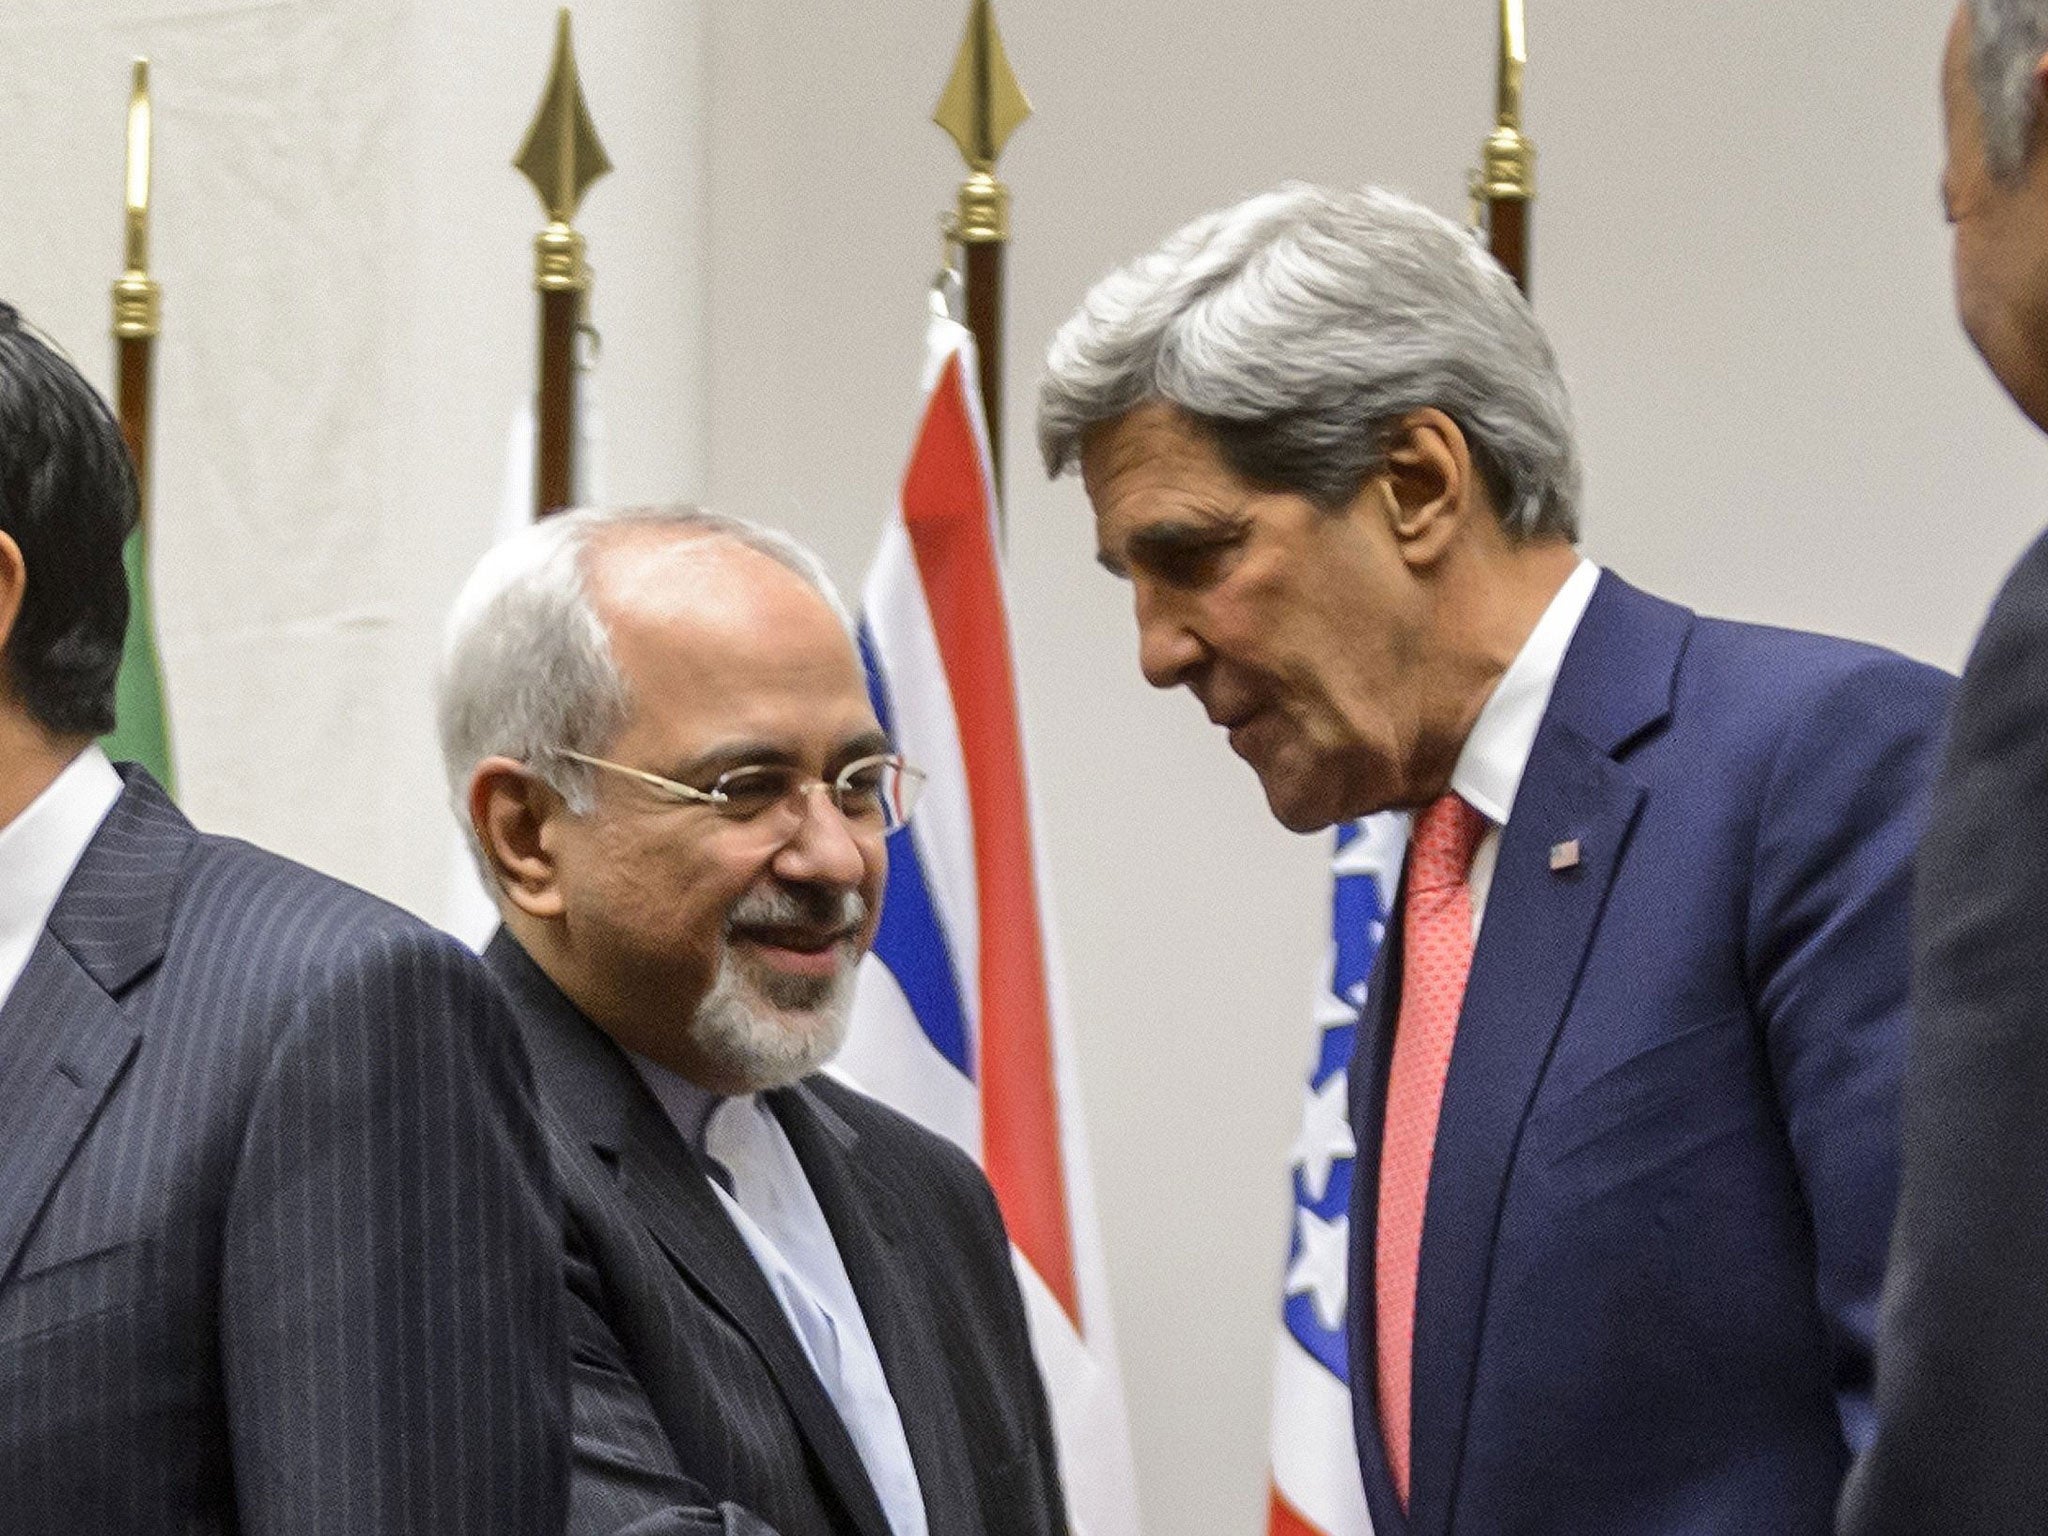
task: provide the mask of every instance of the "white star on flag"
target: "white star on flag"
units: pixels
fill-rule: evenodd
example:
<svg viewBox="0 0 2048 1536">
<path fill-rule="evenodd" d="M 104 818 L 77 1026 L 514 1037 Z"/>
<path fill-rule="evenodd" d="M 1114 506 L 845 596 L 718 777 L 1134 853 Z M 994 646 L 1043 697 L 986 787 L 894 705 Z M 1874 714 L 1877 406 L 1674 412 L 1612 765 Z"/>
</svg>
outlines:
<svg viewBox="0 0 2048 1536">
<path fill-rule="evenodd" d="M 1301 1168 L 1307 1197 L 1319 1203 L 1325 1196 L 1334 1162 L 1356 1156 L 1357 1147 L 1348 1121 L 1348 1074 L 1341 1069 L 1331 1074 L 1319 1088 L 1305 1088 L 1303 1123 L 1290 1153 L 1292 1163 Z"/>
<path fill-rule="evenodd" d="M 1343 1323 L 1348 1289 L 1348 1215 L 1326 1221 L 1304 1206 L 1297 1209 L 1300 1250 L 1285 1278 L 1285 1293 L 1290 1296 L 1308 1291 L 1317 1317 L 1326 1331 L 1334 1331 Z"/>
</svg>

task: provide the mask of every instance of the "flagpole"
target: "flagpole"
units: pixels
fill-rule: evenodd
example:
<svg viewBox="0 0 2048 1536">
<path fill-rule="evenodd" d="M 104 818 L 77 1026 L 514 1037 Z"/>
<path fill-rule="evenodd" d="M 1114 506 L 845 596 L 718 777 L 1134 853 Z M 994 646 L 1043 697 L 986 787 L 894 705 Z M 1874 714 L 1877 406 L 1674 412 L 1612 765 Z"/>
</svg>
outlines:
<svg viewBox="0 0 2048 1536">
<path fill-rule="evenodd" d="M 115 693 L 116 728 L 102 742 L 111 757 L 142 763 L 167 788 L 174 788 L 168 727 L 155 636 L 149 576 L 154 348 L 161 324 L 161 288 L 149 273 L 153 131 L 148 59 L 134 60 L 126 126 L 125 224 L 123 272 L 111 287 L 112 335 L 115 345 L 116 413 L 136 475 L 137 523 L 124 542 L 123 557 L 129 596 L 129 613 Z"/>
<path fill-rule="evenodd" d="M 1009 238 L 1009 190 L 994 172 L 1010 136 L 1032 113 L 1007 59 L 990 0 L 974 0 L 952 74 L 931 119 L 955 140 L 970 172 L 959 188 L 957 209 L 948 231 L 963 252 L 966 322 L 977 343 L 979 386 L 999 504 L 1002 480 L 1002 389 L 1005 255 Z"/>
<path fill-rule="evenodd" d="M 1523 0 L 1500 0 L 1496 127 L 1483 143 L 1481 166 L 1473 175 L 1474 217 L 1484 230 L 1493 256 L 1527 294 L 1531 290 L 1531 208 L 1535 195 L 1535 145 L 1522 130 L 1523 78 L 1527 60 Z"/>
<path fill-rule="evenodd" d="M 550 79 L 514 164 L 533 183 L 549 220 L 535 241 L 538 306 L 538 359 L 536 400 L 535 517 L 573 505 L 576 485 L 575 430 L 578 385 L 577 340 L 584 323 L 592 274 L 585 258 L 585 240 L 571 225 L 588 187 L 612 168 L 586 108 L 574 55 L 569 8 L 559 10 Z"/>
<path fill-rule="evenodd" d="M 137 472 L 139 512 L 146 523 L 149 505 L 153 353 L 161 322 L 161 287 L 149 275 L 149 229 L 152 147 L 152 122 L 148 59 L 135 59 L 127 120 L 124 270 L 112 287 L 112 335 L 116 344 L 117 382 L 117 415 Z"/>
</svg>

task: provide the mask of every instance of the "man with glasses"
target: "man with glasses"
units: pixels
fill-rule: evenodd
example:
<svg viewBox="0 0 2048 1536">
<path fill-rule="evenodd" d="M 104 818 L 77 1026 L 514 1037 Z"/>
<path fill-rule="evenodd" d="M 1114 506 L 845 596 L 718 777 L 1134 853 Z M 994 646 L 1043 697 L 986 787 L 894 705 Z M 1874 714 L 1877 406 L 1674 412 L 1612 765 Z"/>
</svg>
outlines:
<svg viewBox="0 0 2048 1536">
<path fill-rule="evenodd" d="M 1000 1217 L 984 1178 L 961 1151 L 819 1072 L 844 1037 L 856 966 L 876 931 L 890 833 L 910 815 L 920 774 L 893 754 L 868 700 L 845 612 L 816 558 L 781 534 L 689 508 L 567 513 L 523 531 L 488 554 L 458 600 L 447 637 L 438 709 L 445 767 L 504 921 L 485 958 L 511 999 L 535 1063 L 551 1148 L 567 1199 L 566 1278 L 571 1297 L 575 1447 L 571 1532 L 777 1531 L 782 1536 L 1048 1536 L 1066 1530 L 1047 1411 Z"/>
</svg>

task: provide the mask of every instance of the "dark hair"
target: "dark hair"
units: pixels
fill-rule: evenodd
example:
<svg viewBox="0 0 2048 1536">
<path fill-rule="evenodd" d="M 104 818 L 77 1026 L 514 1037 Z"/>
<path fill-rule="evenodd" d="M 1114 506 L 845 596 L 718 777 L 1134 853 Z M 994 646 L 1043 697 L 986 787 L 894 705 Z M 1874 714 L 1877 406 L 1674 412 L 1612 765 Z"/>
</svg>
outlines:
<svg viewBox="0 0 2048 1536">
<path fill-rule="evenodd" d="M 115 690 L 130 606 L 122 550 L 138 514 L 137 477 L 119 427 L 104 400 L 63 356 L 27 327 L 12 307 L 0 301 L 0 529 L 19 546 L 27 573 L 21 607 L 0 657 L 6 684 L 38 725 L 55 735 L 104 734 L 115 724 Z"/>
</svg>

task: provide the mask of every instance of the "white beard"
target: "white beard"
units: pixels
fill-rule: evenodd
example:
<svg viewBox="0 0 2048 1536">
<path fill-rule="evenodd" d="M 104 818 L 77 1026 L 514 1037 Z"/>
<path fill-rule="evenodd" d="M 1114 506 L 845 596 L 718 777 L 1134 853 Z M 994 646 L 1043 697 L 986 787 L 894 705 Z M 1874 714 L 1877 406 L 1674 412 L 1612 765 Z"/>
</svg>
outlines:
<svg viewBox="0 0 2048 1536">
<path fill-rule="evenodd" d="M 712 987 L 698 1007 L 690 1028 L 695 1053 L 743 1092 L 758 1092 L 788 1085 L 825 1065 L 841 1048 L 849 1026 L 856 966 L 850 962 L 830 976 L 803 976 L 746 965 L 726 943 Z M 767 921 L 787 913 L 788 899 L 771 888 L 751 893 L 734 907 L 732 923 Z M 865 905 L 856 893 L 846 892 L 841 921 L 856 925 L 865 915 Z"/>
</svg>

